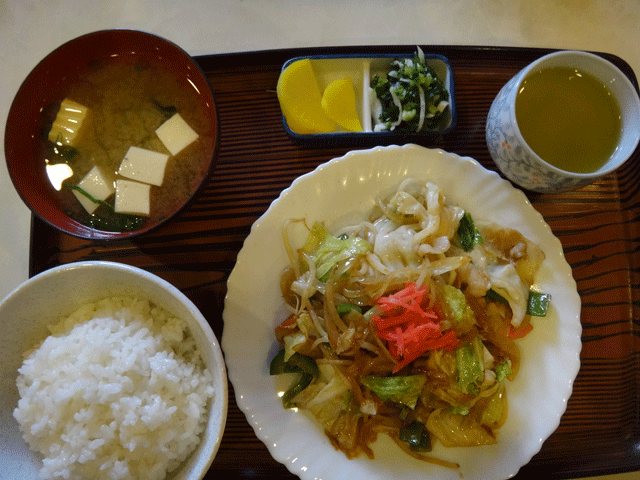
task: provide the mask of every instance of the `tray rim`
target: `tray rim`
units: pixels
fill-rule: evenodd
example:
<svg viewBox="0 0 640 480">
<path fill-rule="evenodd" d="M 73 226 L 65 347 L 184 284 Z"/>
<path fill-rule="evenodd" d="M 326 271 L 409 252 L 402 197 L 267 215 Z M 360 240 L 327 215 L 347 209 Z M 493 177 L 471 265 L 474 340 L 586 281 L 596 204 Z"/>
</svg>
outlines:
<svg viewBox="0 0 640 480">
<path fill-rule="evenodd" d="M 215 65 L 220 61 L 231 62 L 234 67 L 246 68 L 250 67 L 271 66 L 284 63 L 286 59 L 295 55 L 305 55 L 330 52 L 342 52 L 351 53 L 355 50 L 369 52 L 373 49 L 389 51 L 405 48 L 414 50 L 415 44 L 382 44 L 378 45 L 341 45 L 311 46 L 237 51 L 191 55 L 205 72 L 221 68 Z M 51 230 L 49 226 L 38 218 L 31 215 L 29 242 L 28 275 L 30 277 L 46 269 L 47 252 L 36 252 L 46 247 L 57 246 L 60 233 Z M 538 47 L 520 46 L 427 44 L 421 46 L 434 53 L 446 52 L 465 53 L 483 52 L 492 55 L 504 55 L 517 57 L 521 55 L 542 55 L 569 48 Z M 564 470 L 558 478 L 573 478 L 587 476 L 640 471 L 640 457 L 634 449 L 634 461 L 621 467 L 617 466 L 600 466 L 587 471 L 577 472 Z M 602 51 L 582 50 L 602 56 L 611 61 L 627 75 L 635 88 L 639 90 L 636 74 L 628 62 L 618 55 Z M 54 233 L 53 238 L 47 238 L 47 233 Z M 630 440 L 638 440 L 637 434 Z M 545 469 L 545 464 L 540 464 L 541 469 Z M 354 149 L 360 146 L 353 144 Z M 639 351 L 636 356 L 640 356 Z"/>
<path fill-rule="evenodd" d="M 636 90 L 640 89 L 636 74 L 630 64 L 620 56 L 603 51 L 556 47 L 503 46 L 487 45 L 443 44 L 413 44 L 399 43 L 400 44 L 343 45 L 311 46 L 266 49 L 193 55 L 192 57 L 198 62 L 206 63 L 221 58 L 229 58 L 236 57 L 251 61 L 245 65 L 265 65 L 264 56 L 288 58 L 295 56 L 321 55 L 328 54 L 334 55 L 338 54 L 343 55 L 361 52 L 366 54 L 376 50 L 386 54 L 392 53 L 396 50 L 412 51 L 418 45 L 422 48 L 425 53 L 447 55 L 436 50 L 441 49 L 452 51 L 476 51 L 506 53 L 513 55 L 520 53 L 545 55 L 545 54 L 563 50 L 577 50 L 602 56 L 616 63 L 630 79 Z"/>
<path fill-rule="evenodd" d="M 323 46 L 311 46 L 277 49 L 272 49 L 203 55 L 196 57 L 197 61 L 205 63 L 218 58 L 231 56 L 247 61 L 247 66 L 255 64 L 264 65 L 264 60 L 267 56 L 276 65 L 279 58 L 282 64 L 289 58 L 296 56 L 327 55 L 351 54 L 355 52 L 370 53 L 379 51 L 387 53 L 404 49 L 411 52 L 416 46 L 412 44 L 380 44 L 378 45 L 345 45 Z M 580 50 L 566 48 L 477 45 L 419 44 L 426 54 L 440 54 L 448 57 L 447 52 L 489 52 L 493 54 L 505 54 L 515 56 L 522 54 L 541 56 L 561 50 Z M 628 62 L 619 56 L 611 53 L 594 50 L 582 50 L 583 51 L 601 56 L 615 64 L 629 79 L 637 91 L 640 91 L 638 80 L 635 72 Z M 640 458 L 636 458 L 634 464 L 621 467 L 610 466 L 597 468 L 584 473 L 575 473 L 566 472 L 562 474 L 563 478 L 573 478 L 594 475 L 640 471 Z M 353 143 L 354 149 L 362 146 L 357 143 Z"/>
</svg>

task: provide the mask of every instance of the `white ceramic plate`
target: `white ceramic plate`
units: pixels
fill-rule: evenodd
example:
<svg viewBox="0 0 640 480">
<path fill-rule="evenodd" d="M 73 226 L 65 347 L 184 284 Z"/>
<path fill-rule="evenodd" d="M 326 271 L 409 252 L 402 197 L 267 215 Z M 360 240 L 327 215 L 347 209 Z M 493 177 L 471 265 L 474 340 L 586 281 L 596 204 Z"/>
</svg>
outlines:
<svg viewBox="0 0 640 480">
<path fill-rule="evenodd" d="M 579 358 L 581 347 L 580 300 L 570 268 L 564 257 L 561 245 L 539 213 L 531 206 L 524 194 L 474 160 L 442 151 L 409 145 L 384 147 L 352 152 L 320 166 L 314 171 L 295 180 L 252 227 L 229 278 L 225 306 L 222 345 L 237 402 L 258 436 L 265 444 L 274 458 L 303 480 L 341 478 L 354 480 L 411 478 L 459 480 L 461 472 L 464 480 L 505 479 L 512 476 L 538 452 L 542 444 L 557 427 L 566 407 L 580 363 Z M 330 230 L 365 217 L 373 207 L 375 197 L 393 190 L 407 175 L 439 184 L 450 203 L 456 203 L 469 211 L 477 222 L 494 221 L 519 230 L 544 250 L 546 259 L 537 277 L 537 289 L 553 294 L 552 307 L 547 317 L 534 319 L 535 329 L 520 342 L 522 363 L 518 377 L 507 385 L 510 416 L 499 434 L 497 445 L 468 448 L 446 448 L 436 444 L 432 455 L 460 463 L 460 472 L 421 462 L 406 455 L 386 436 L 381 435 L 374 446 L 375 460 L 361 458 L 350 460 L 333 448 L 315 419 L 302 413 L 284 409 L 277 394 L 278 378 L 269 376 L 269 362 L 279 348 L 272 331 L 286 316 L 279 289 L 279 275 L 288 263 L 281 237 L 281 226 L 287 218 L 306 218 L 309 224 L 316 220 L 324 221 Z"/>
</svg>

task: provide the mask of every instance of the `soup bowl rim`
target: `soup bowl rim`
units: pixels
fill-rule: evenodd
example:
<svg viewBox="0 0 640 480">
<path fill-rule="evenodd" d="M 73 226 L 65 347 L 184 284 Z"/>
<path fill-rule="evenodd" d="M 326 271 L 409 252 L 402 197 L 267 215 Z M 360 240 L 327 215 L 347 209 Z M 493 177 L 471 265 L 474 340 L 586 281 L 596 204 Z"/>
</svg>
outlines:
<svg viewBox="0 0 640 480">
<path fill-rule="evenodd" d="M 210 178 L 217 162 L 220 139 L 219 115 L 214 92 L 206 77 L 205 73 L 195 58 L 174 42 L 160 35 L 143 30 L 128 28 L 109 28 L 89 32 L 70 39 L 59 45 L 38 61 L 25 77 L 16 91 L 9 108 L 6 122 L 4 144 L 5 160 L 10 179 L 19 197 L 35 217 L 54 229 L 78 238 L 92 240 L 111 241 L 136 237 L 146 234 L 166 224 L 183 210 L 204 187 Z M 166 217 L 136 230 L 122 231 L 109 231 L 91 227 L 83 224 L 67 215 L 62 208 L 47 209 L 42 207 L 34 199 L 27 181 L 23 180 L 15 164 L 24 161 L 21 157 L 19 146 L 14 144 L 20 118 L 20 106 L 27 100 L 27 92 L 38 77 L 49 74 L 46 67 L 53 58 L 76 44 L 81 46 L 94 39 L 121 34 L 135 38 L 146 38 L 163 45 L 184 59 L 184 65 L 189 65 L 189 69 L 199 78 L 198 85 L 204 86 L 204 92 L 197 90 L 207 101 L 206 109 L 212 125 L 211 133 L 212 139 L 206 149 L 207 153 L 206 168 L 203 176 L 188 199 L 180 204 Z M 35 139 L 38 133 L 33 130 L 31 137 Z M 51 100 L 52 96 L 47 96 L 47 101 Z M 161 63 L 154 63 L 160 68 Z"/>
</svg>

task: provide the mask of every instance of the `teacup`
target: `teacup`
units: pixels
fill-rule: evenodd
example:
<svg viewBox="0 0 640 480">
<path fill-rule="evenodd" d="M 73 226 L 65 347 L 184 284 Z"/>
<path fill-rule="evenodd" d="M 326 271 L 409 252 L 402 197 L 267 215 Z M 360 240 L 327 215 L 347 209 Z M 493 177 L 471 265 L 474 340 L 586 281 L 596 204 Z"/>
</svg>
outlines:
<svg viewBox="0 0 640 480">
<path fill-rule="evenodd" d="M 502 173 L 514 183 L 527 190 L 543 193 L 562 192 L 576 189 L 587 185 L 617 169 L 633 154 L 640 140 L 640 99 L 637 91 L 627 76 L 610 62 L 597 55 L 580 51 L 559 51 L 544 56 L 533 62 L 523 69 L 505 84 L 494 100 L 487 116 L 486 129 L 486 140 L 490 154 Z M 609 158 L 600 168 L 590 173 L 577 173 L 558 168 L 537 155 L 525 140 L 520 130 L 516 116 L 516 98 L 524 80 L 533 73 L 545 68 L 571 67 L 591 75 L 606 86 L 617 101 L 620 108 L 621 122 L 621 130 L 618 141 L 613 152 Z"/>
</svg>

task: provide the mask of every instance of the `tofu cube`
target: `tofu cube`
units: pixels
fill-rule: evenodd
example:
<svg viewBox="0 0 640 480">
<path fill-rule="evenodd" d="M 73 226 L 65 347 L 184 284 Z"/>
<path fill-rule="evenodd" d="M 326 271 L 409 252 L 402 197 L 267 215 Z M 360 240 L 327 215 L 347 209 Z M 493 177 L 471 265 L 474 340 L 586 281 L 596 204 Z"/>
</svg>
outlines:
<svg viewBox="0 0 640 480">
<path fill-rule="evenodd" d="M 177 113 L 168 120 L 163 123 L 156 131 L 156 133 L 167 149 L 175 156 L 187 146 L 197 139 L 198 135 L 186 122 L 178 113 Z"/>
<path fill-rule="evenodd" d="M 165 154 L 133 146 L 131 146 L 122 161 L 118 171 L 119 174 L 130 179 L 149 184 L 159 186 L 163 183 L 166 166 L 169 156 Z"/>
<path fill-rule="evenodd" d="M 115 190 L 113 186 L 113 181 L 109 181 L 102 172 L 99 167 L 94 166 L 77 185 L 79 187 L 97 200 L 105 200 L 113 194 Z M 77 191 L 73 190 L 75 196 L 88 213 L 92 213 L 97 209 L 99 205 L 88 198 L 84 195 Z"/>
<path fill-rule="evenodd" d="M 51 142 L 63 145 L 76 146 L 80 131 L 87 116 L 89 109 L 78 103 L 67 98 L 65 98 L 62 102 L 51 129 L 49 132 L 48 138 Z"/>
<path fill-rule="evenodd" d="M 121 213 L 148 216 L 150 212 L 150 185 L 130 180 L 118 179 L 116 182 L 116 193 L 114 209 L 116 213 Z"/>
</svg>

